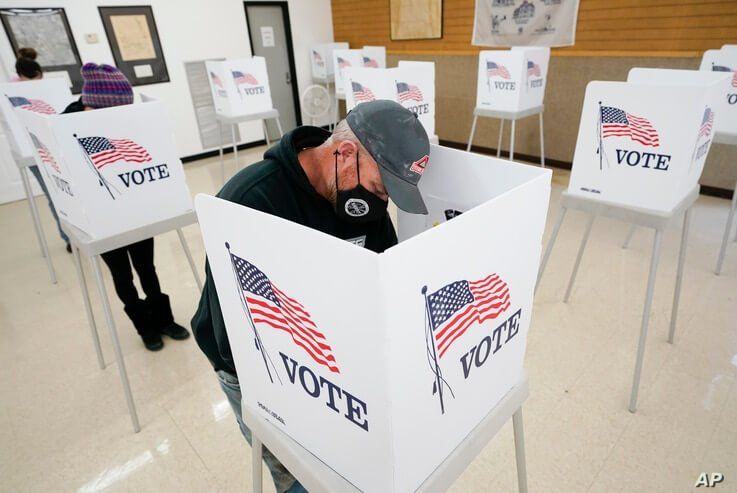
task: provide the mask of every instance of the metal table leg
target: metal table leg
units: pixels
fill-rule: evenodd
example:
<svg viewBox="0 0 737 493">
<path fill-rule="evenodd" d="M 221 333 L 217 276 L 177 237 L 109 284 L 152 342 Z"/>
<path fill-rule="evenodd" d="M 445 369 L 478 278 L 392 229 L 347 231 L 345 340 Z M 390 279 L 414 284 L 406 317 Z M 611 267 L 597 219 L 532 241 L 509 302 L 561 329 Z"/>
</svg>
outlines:
<svg viewBox="0 0 737 493">
<path fill-rule="evenodd" d="M 225 182 L 225 171 L 223 142 L 222 129 L 222 123 L 219 119 L 218 122 L 219 147 L 219 158 L 221 173 L 221 180 L 223 186 Z"/>
<path fill-rule="evenodd" d="M 281 137 L 283 137 L 283 132 L 279 117 L 278 117 L 274 120 L 276 120 L 276 124 Z"/>
<path fill-rule="evenodd" d="M 478 116 L 474 115 L 470 134 L 466 150 L 468 152 L 470 152 L 472 145 L 472 143 L 475 132 Z"/>
<path fill-rule="evenodd" d="M 501 152 L 503 133 L 504 126 L 505 120 L 501 119 L 498 139 L 497 152 L 497 158 L 501 157 Z"/>
<path fill-rule="evenodd" d="M 268 128 L 265 120 L 261 120 L 262 124 L 262 127 L 264 134 L 267 146 L 270 146 L 270 140 L 268 134 Z"/>
<path fill-rule="evenodd" d="M 255 434 L 252 434 L 252 443 L 251 447 L 252 451 L 252 467 L 253 493 L 262 493 L 262 463 L 263 447 L 262 443 Z"/>
<path fill-rule="evenodd" d="M 545 163 L 544 142 L 543 119 L 543 113 L 542 111 L 539 115 L 540 137 L 541 167 L 545 169 Z"/>
<path fill-rule="evenodd" d="M 537 289 L 555 243 L 561 226 L 567 211 L 566 207 L 561 207 L 549 241 L 539 268 L 537 279 L 535 287 L 535 293 Z"/>
<path fill-rule="evenodd" d="M 636 412 L 638 394 L 648 329 L 649 320 L 653 296 L 657 268 L 660 256 L 662 237 L 662 231 L 656 230 L 655 234 L 648 280 L 645 302 L 643 310 L 642 321 L 635 366 L 629 406 L 629 411 L 633 413 Z"/>
<path fill-rule="evenodd" d="M 674 339 L 682 283 L 682 279 L 686 253 L 692 207 L 689 207 L 685 212 L 678 264 L 676 279 L 676 283 L 674 295 L 674 299 L 672 309 L 670 331 L 669 330 L 668 342 L 672 344 Z"/>
<path fill-rule="evenodd" d="M 88 324 L 95 349 L 100 370 L 105 368 L 105 362 L 101 347 L 98 333 L 89 297 L 89 293 L 81 261 L 79 250 L 76 246 L 73 246 L 74 261 L 85 307 Z"/>
<path fill-rule="evenodd" d="M 514 150 L 515 136 L 515 132 L 516 120 L 512 120 L 510 143 L 509 160 L 512 161 L 514 160 Z"/>
<path fill-rule="evenodd" d="M 631 225 L 624 243 L 623 244 L 622 248 L 624 249 L 628 249 L 637 227 L 635 224 Z"/>
<path fill-rule="evenodd" d="M 99 256 L 96 255 L 92 257 L 93 268 L 101 299 L 110 335 L 114 350 L 120 378 L 134 430 L 136 433 L 140 431 L 140 426 L 137 413 L 130 386 L 123 356 L 115 324 L 100 267 Z"/>
<path fill-rule="evenodd" d="M 571 292 L 582 258 L 594 221 L 595 215 L 592 214 L 590 217 L 586 227 L 586 229 L 580 245 L 575 263 L 563 301 L 566 303 L 569 301 Z"/>
<path fill-rule="evenodd" d="M 26 168 L 19 168 L 20 173 L 26 197 L 28 202 L 41 252 L 42 255 L 45 259 L 51 280 L 52 284 L 56 284 L 57 280 L 55 271 L 48 248 L 38 212 L 27 173 Z"/>
<path fill-rule="evenodd" d="M 736 183 L 732 199 L 724 234 L 716 267 L 715 272 L 716 275 L 720 275 L 722 270 L 724 260 L 732 226 L 734 220 L 735 212 L 737 209 L 737 185 Z M 734 240 L 737 241 L 737 235 Z"/>
<path fill-rule="evenodd" d="M 526 458 L 525 452 L 524 435 L 522 413 L 522 408 L 520 407 L 513 415 L 513 424 L 515 447 L 516 464 L 517 468 L 518 488 L 520 493 L 527 493 L 528 490 L 527 485 Z"/>
<path fill-rule="evenodd" d="M 177 233 L 181 244 L 193 274 L 198 287 L 201 293 L 203 285 L 195 264 L 192 257 L 191 252 L 181 229 L 177 228 Z"/>
<path fill-rule="evenodd" d="M 238 151 L 236 139 L 236 134 L 235 130 L 236 128 L 236 124 L 232 124 L 231 127 L 231 133 L 233 150 L 234 156 L 235 171 L 236 173 L 239 169 L 238 158 Z"/>
</svg>

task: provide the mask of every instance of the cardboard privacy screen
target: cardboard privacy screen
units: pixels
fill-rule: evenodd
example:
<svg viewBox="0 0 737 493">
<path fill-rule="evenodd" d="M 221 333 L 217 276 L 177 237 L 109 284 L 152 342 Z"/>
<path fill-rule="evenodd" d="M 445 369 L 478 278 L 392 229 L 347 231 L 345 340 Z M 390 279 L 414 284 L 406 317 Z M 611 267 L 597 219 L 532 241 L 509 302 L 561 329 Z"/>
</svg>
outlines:
<svg viewBox="0 0 737 493">
<path fill-rule="evenodd" d="M 348 43 L 328 43 L 315 45 L 310 48 L 310 56 L 312 72 L 312 76 L 317 79 L 324 80 L 332 77 L 334 73 L 333 56 L 333 51 L 338 49 L 342 50 L 346 50 L 350 47 Z"/>
<path fill-rule="evenodd" d="M 220 61 L 207 61 L 206 65 L 215 107 L 216 113 L 223 116 L 233 117 L 260 113 L 272 110 L 273 108 L 270 92 L 266 63 L 263 57 L 250 58 Z"/>
<path fill-rule="evenodd" d="M 6 83 L 0 84 L 0 123 L 13 152 L 20 157 L 30 157 L 34 155 L 34 148 L 26 130 L 18 116 L 28 112 L 49 115 L 61 113 L 74 99 L 65 81 L 60 78 L 48 78 L 40 80 Z"/>
<path fill-rule="evenodd" d="M 36 150 L 35 157 L 58 213 L 70 223 L 97 239 L 107 237 L 191 211 L 192 203 L 181 163 L 177 155 L 171 126 L 162 102 L 149 102 L 56 116 L 24 115 L 24 121 Z"/>
<path fill-rule="evenodd" d="M 627 206 L 669 213 L 697 184 L 713 139 L 716 106 L 719 98 L 719 84 L 665 85 L 594 81 L 587 85 L 568 192 L 574 194 Z"/>
<path fill-rule="evenodd" d="M 521 111 L 542 105 L 544 97 L 550 52 L 549 48 L 534 47 L 512 48 L 507 51 L 502 50 L 480 51 L 479 58 L 476 107 L 500 111 Z"/>
<path fill-rule="evenodd" d="M 721 93 L 721 97 L 717 109 L 719 112 L 719 117 L 716 123 L 716 129 L 718 133 L 723 133 L 731 135 L 737 135 L 737 48 L 732 47 L 735 45 L 724 45 L 721 50 L 707 50 L 704 55 L 701 62 L 700 70 L 722 73 L 727 77 Z"/>
<path fill-rule="evenodd" d="M 421 186 L 431 210 L 458 208 L 452 219 L 445 219 L 435 227 L 426 216 L 400 219 L 400 229 L 409 229 L 403 242 L 379 255 L 357 245 L 252 209 L 205 195 L 196 197 L 196 207 L 240 381 L 244 388 L 243 403 L 270 421 L 364 492 L 414 491 L 520 379 L 550 188 L 550 171 L 434 146 Z"/>
<path fill-rule="evenodd" d="M 349 111 L 358 104 L 379 99 L 385 99 L 395 101 L 417 114 L 429 137 L 435 134 L 435 86 L 434 63 L 430 62 L 400 62 L 398 68 L 384 69 L 360 68 L 345 68 L 344 73 L 344 89 L 346 101 L 346 110 Z"/>
</svg>

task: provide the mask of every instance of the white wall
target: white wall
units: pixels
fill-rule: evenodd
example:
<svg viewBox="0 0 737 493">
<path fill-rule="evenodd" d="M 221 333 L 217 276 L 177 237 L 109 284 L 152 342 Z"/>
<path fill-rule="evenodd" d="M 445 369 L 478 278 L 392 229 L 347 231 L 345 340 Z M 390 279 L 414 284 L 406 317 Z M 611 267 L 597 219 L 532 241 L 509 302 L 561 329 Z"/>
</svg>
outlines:
<svg viewBox="0 0 737 493">
<path fill-rule="evenodd" d="M 171 82 L 133 87 L 136 93 L 142 92 L 164 101 L 174 122 L 180 156 L 188 156 L 208 149 L 202 149 L 183 62 L 211 58 L 237 58 L 251 55 L 243 0 L 149 0 L 145 3 L 152 6 Z M 58 0 L 50 3 L 45 0 L 0 0 L 0 7 L 64 7 L 83 63 L 88 61 L 115 64 L 97 6 L 138 5 L 142 3 L 118 0 Z M 308 46 L 333 40 L 330 0 L 289 0 L 289 9 L 295 56 L 297 83 L 301 93 L 311 82 Z M 0 61 L 6 74 L 14 74 L 15 57 L 5 34 L 0 32 Z M 252 122 L 241 126 L 241 142 L 251 142 L 264 138 L 260 123 Z M 97 33 L 98 44 L 86 44 L 85 34 Z"/>
</svg>

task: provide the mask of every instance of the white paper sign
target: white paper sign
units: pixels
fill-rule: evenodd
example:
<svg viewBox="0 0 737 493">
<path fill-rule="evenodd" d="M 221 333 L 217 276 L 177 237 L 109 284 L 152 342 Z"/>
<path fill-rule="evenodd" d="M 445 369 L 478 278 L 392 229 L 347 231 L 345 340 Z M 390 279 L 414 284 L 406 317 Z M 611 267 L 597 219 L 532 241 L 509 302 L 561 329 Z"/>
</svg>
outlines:
<svg viewBox="0 0 737 493">
<path fill-rule="evenodd" d="M 575 194 L 627 206 L 669 213 L 697 184 L 713 138 L 714 109 L 719 100 L 719 84 L 707 84 L 687 86 L 625 83 L 621 82 L 590 82 L 587 87 L 568 192 Z"/>
<path fill-rule="evenodd" d="M 549 59 L 549 48 L 530 47 L 507 50 L 480 51 L 477 81 L 477 98 L 476 107 L 500 111 L 510 111 L 515 112 L 539 106 L 543 103 Z"/>
<path fill-rule="evenodd" d="M 417 114 L 428 135 L 433 136 L 435 132 L 435 93 L 434 62 L 405 62 L 401 61 L 398 68 L 387 69 L 359 68 L 346 68 L 344 72 L 344 90 L 346 97 L 346 109 L 349 111 L 359 103 L 380 99 L 385 99 L 395 101 Z"/>
<path fill-rule="evenodd" d="M 252 57 L 252 58 L 218 61 L 206 61 L 206 68 L 208 72 L 216 113 L 223 116 L 233 117 L 260 113 L 272 110 L 273 106 L 271 98 L 266 63 L 264 57 Z"/>
<path fill-rule="evenodd" d="M 273 423 L 364 492 L 413 492 L 520 379 L 550 188 L 551 172 L 433 145 L 422 188 L 429 204 L 457 201 L 467 207 L 461 216 L 418 233 L 380 255 L 314 230 L 216 198 L 200 195 L 196 200 L 199 219 L 240 381 L 245 389 L 243 404 Z"/>
<path fill-rule="evenodd" d="M 343 71 L 347 68 L 357 68 L 363 66 L 363 55 L 362 50 L 355 49 L 351 50 L 348 49 L 344 50 L 333 50 L 334 79 L 336 94 L 342 95 L 345 94 L 344 87 L 344 80 Z"/>
<path fill-rule="evenodd" d="M 31 81 L 6 83 L 0 84 L 0 123 L 13 152 L 20 157 L 32 157 L 35 153 L 34 149 L 25 127 L 18 116 L 28 112 L 43 114 L 56 114 L 62 112 L 74 99 L 64 79 L 57 77 Z"/>
<path fill-rule="evenodd" d="M 152 68 L 150 64 L 144 64 L 138 65 L 133 66 L 136 77 L 140 78 L 151 77 L 153 76 L 153 72 Z"/>
<path fill-rule="evenodd" d="M 473 39 L 473 45 L 492 46 L 569 46 L 574 44 L 579 4 L 579 0 L 476 0 Z"/>
<path fill-rule="evenodd" d="M 275 42 L 274 31 L 272 26 L 263 26 L 260 28 L 262 43 L 262 47 L 275 47 Z"/>
<path fill-rule="evenodd" d="M 334 73 L 333 50 L 347 50 L 349 47 L 348 43 L 342 43 L 328 43 L 315 45 L 310 48 L 310 57 L 313 77 L 317 79 L 324 80 L 333 78 Z"/>
<path fill-rule="evenodd" d="M 719 112 L 719 116 L 716 127 L 718 132 L 731 135 L 737 135 L 737 49 L 732 47 L 733 45 L 726 45 L 720 50 L 709 50 L 705 52 L 701 62 L 700 70 L 705 71 L 709 71 L 722 73 L 726 75 L 728 80 L 723 87 L 721 100 L 718 106 Z"/>
<path fill-rule="evenodd" d="M 172 126 L 163 104 L 155 101 L 142 104 L 135 104 L 62 115 L 46 116 L 30 113 L 22 116 L 36 148 L 36 160 L 59 215 L 94 238 L 104 238 L 192 211 L 192 203 L 181 162 L 177 155 Z"/>
</svg>

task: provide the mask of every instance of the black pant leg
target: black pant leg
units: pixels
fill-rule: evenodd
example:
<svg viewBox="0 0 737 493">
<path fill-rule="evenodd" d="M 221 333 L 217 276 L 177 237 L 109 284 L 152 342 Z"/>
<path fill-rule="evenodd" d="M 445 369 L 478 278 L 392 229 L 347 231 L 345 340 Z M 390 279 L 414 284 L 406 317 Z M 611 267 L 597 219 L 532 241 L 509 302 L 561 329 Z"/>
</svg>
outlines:
<svg viewBox="0 0 737 493">
<path fill-rule="evenodd" d="M 145 240 L 132 244 L 127 247 L 133 266 L 137 273 L 144 292 L 148 298 L 158 298 L 162 293 L 159 281 L 155 270 L 154 261 L 154 242 L 153 237 Z"/>
<path fill-rule="evenodd" d="M 105 253 L 104 252 L 101 256 L 111 272 L 116 293 L 125 306 L 131 306 L 135 304 L 139 301 L 138 293 L 133 282 L 133 278 L 132 271 L 128 255 L 127 247 L 122 247 Z"/>
</svg>

